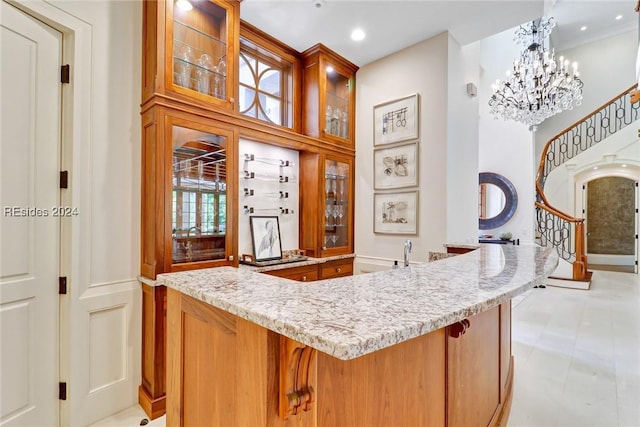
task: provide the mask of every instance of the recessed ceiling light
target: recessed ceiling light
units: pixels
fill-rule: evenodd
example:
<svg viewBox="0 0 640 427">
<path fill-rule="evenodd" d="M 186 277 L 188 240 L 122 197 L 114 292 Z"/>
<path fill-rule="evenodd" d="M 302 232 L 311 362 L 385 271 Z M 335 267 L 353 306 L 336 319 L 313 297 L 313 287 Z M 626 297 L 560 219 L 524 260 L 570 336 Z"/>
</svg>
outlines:
<svg viewBox="0 0 640 427">
<path fill-rule="evenodd" d="M 584 26 L 580 27 L 581 32 L 582 31 L 586 31 L 587 30 L 587 26 Z"/>
<path fill-rule="evenodd" d="M 596 166 L 592 168 L 595 170 L 596 170 L 599 168 Z"/>
<path fill-rule="evenodd" d="M 628 166 L 626 164 L 622 164 L 622 167 L 625 168 Z"/>
<path fill-rule="evenodd" d="M 621 20 L 623 17 L 624 16 L 620 14 L 616 16 L 615 19 L 617 20 Z"/>
<path fill-rule="evenodd" d="M 362 29 L 358 28 L 357 28 L 353 30 L 351 34 L 351 39 L 355 41 L 360 41 L 364 39 L 366 35 L 365 36 L 365 32 Z"/>
</svg>

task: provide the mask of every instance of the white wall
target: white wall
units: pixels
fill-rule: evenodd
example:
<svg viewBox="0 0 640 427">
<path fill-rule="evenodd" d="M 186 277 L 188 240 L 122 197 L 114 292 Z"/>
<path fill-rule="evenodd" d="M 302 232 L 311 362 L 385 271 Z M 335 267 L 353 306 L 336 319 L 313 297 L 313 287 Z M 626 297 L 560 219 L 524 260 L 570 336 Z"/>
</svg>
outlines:
<svg viewBox="0 0 640 427">
<path fill-rule="evenodd" d="M 238 255 L 253 253 L 250 224 L 250 216 L 278 216 L 280 230 L 282 251 L 299 248 L 299 215 L 298 211 L 299 201 L 299 152 L 263 143 L 240 139 L 239 144 L 239 160 L 240 184 L 238 200 L 238 210 L 239 214 L 238 227 Z M 281 173 L 289 178 L 289 183 L 280 183 L 268 180 L 277 177 Z M 244 178 L 244 170 L 255 172 L 257 179 L 249 180 Z M 282 168 L 273 164 L 280 160 L 288 160 L 292 166 Z M 293 214 L 279 214 L 278 207 L 294 210 Z M 255 214 L 245 213 L 244 206 L 255 207 Z M 244 196 L 244 188 L 255 190 L 253 196 Z M 254 154 L 256 161 L 245 161 L 245 154 Z M 279 198 L 278 191 L 288 192 L 289 198 Z"/>
<path fill-rule="evenodd" d="M 138 1 L 63 1 L 17 0 L 19 7 L 62 32 L 64 41 L 63 63 L 71 64 L 71 83 L 63 86 L 63 108 L 62 167 L 70 172 L 70 188 L 62 191 L 61 204 L 78 208 L 79 215 L 62 224 L 61 275 L 68 276 L 69 294 L 60 298 L 61 356 L 60 380 L 68 382 L 70 399 L 61 403 L 61 425 L 85 425 L 137 403 L 137 387 L 140 383 L 141 325 L 141 307 L 140 288 L 136 278 L 139 271 L 140 211 L 140 123 L 142 4 Z M 52 424 L 53 420 L 42 420 L 43 424 Z"/>
<path fill-rule="evenodd" d="M 447 227 L 446 242 L 474 242 L 477 238 L 478 210 L 478 184 L 479 128 L 479 105 L 481 101 L 478 96 L 472 97 L 467 94 L 467 83 L 471 83 L 478 87 L 480 83 L 480 43 L 475 43 L 461 47 L 453 37 L 449 36 L 448 48 L 448 93 L 447 116 L 447 157 L 446 161 L 447 189 Z"/>
<path fill-rule="evenodd" d="M 507 69 L 511 66 L 514 59 L 520 54 L 521 48 L 513 42 L 514 28 L 480 41 L 480 60 L 482 69 L 479 90 L 479 159 L 478 163 L 480 172 L 494 172 L 502 175 L 512 182 L 518 194 L 518 205 L 513 217 L 503 226 L 497 229 L 477 231 L 480 235 L 486 233 L 497 236 L 502 232 L 511 232 L 516 239 L 520 239 L 521 243 L 529 243 L 534 241 L 534 165 L 537 160 L 534 158 L 533 137 L 527 126 L 516 122 L 507 122 L 500 118 L 496 120 L 489 112 L 488 102 L 492 95 L 491 84 L 497 79 L 503 80 Z"/>
<path fill-rule="evenodd" d="M 478 82 L 477 69 L 478 47 L 461 48 L 446 32 L 362 67 L 358 72 L 356 82 L 356 220 L 355 233 L 356 271 L 371 271 L 381 266 L 390 266 L 393 260 L 403 260 L 403 242 L 409 238 L 413 243 L 412 259 L 417 262 L 425 262 L 428 251 L 443 251 L 443 244 L 450 241 L 474 241 L 477 237 L 477 99 L 469 97 L 466 92 L 466 82 Z M 420 94 L 419 181 L 418 235 L 389 235 L 373 233 L 373 196 L 375 192 L 373 182 L 373 109 L 374 105 L 416 93 Z"/>
<path fill-rule="evenodd" d="M 413 259 L 426 260 L 428 250 L 441 250 L 446 240 L 446 219 L 447 191 L 446 186 L 447 124 L 445 118 L 447 107 L 447 69 L 448 35 L 444 33 L 360 68 L 356 77 L 356 179 L 355 202 L 356 210 L 355 233 L 355 251 L 358 257 L 357 262 L 370 262 L 390 265 L 393 259 L 402 260 L 404 239 L 413 240 Z M 418 92 L 420 96 L 419 111 L 419 166 L 418 235 L 385 235 L 373 233 L 373 197 L 374 193 L 373 172 L 373 106 Z"/>
<path fill-rule="evenodd" d="M 591 113 L 596 109 L 627 89 L 637 81 L 635 72 L 638 49 L 638 30 L 634 30 L 561 52 L 556 52 L 556 58 L 563 55 L 570 60 L 578 62 L 579 66 L 580 77 L 584 84 L 583 91 L 583 99 L 580 105 L 571 110 L 565 111 L 544 121 L 538 128 L 536 136 L 536 153 L 540 153 L 545 143 L 555 135 Z"/>
</svg>

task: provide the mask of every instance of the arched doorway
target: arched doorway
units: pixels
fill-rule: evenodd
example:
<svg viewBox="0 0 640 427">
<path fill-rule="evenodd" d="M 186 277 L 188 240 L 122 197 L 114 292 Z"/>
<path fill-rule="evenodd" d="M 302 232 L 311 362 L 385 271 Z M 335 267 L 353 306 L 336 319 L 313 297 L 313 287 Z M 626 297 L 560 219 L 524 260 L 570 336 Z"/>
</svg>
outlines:
<svg viewBox="0 0 640 427">
<path fill-rule="evenodd" d="M 587 251 L 589 259 L 589 267 L 593 269 L 601 269 L 631 272 L 635 272 L 636 246 L 636 181 L 625 177 L 615 176 L 604 176 L 589 181 L 584 187 L 584 191 L 587 240 Z"/>
</svg>

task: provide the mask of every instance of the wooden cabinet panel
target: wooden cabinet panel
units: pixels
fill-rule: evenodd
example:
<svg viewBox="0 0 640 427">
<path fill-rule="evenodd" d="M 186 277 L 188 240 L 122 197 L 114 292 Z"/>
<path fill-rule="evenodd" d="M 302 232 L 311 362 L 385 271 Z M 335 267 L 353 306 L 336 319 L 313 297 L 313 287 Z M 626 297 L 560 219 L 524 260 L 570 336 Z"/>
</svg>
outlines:
<svg viewBox="0 0 640 427">
<path fill-rule="evenodd" d="M 318 279 L 318 269 L 317 265 L 312 265 L 310 266 L 306 266 L 289 268 L 271 271 L 264 273 L 266 274 L 289 279 L 304 282 L 313 281 Z"/>
<path fill-rule="evenodd" d="M 339 360 L 324 353 L 318 352 L 317 384 L 318 426 L 329 427 L 352 426 L 357 427 L 424 426 L 445 426 L 445 333 L 443 328 L 425 335 L 352 360 Z"/>
<path fill-rule="evenodd" d="M 348 259 L 344 260 L 340 260 L 330 261 L 321 265 L 321 272 L 320 276 L 322 279 L 333 278 L 338 277 L 349 276 L 353 274 L 353 259 Z"/>
<path fill-rule="evenodd" d="M 355 138 L 355 77 L 358 67 L 321 44 L 317 44 L 301 54 L 303 61 L 303 133 L 348 147 L 353 147 Z"/>
<path fill-rule="evenodd" d="M 500 308 L 496 307 L 492 309 L 474 316 L 467 320 L 469 324 L 464 326 L 461 322 L 447 327 L 447 373 L 448 407 L 447 414 L 449 426 L 486 426 L 490 425 L 500 405 L 500 350 L 499 335 L 500 331 L 499 322 Z"/>
<path fill-rule="evenodd" d="M 353 197 L 354 181 L 353 157 L 327 154 L 301 152 L 300 157 L 300 197 L 301 209 L 300 232 L 300 246 L 309 255 L 315 257 L 326 257 L 353 253 L 353 220 L 354 214 Z"/>
<path fill-rule="evenodd" d="M 213 105 L 227 109 L 233 109 L 237 95 L 237 80 L 236 73 L 239 38 L 239 0 L 209 0 L 193 3 L 193 8 L 187 11 L 180 8 L 177 2 L 166 0 L 157 1 L 147 0 L 144 4 L 143 14 L 145 22 L 143 33 L 145 52 L 143 56 L 143 104 L 157 94 L 170 94 L 177 98 L 209 108 Z"/>
</svg>

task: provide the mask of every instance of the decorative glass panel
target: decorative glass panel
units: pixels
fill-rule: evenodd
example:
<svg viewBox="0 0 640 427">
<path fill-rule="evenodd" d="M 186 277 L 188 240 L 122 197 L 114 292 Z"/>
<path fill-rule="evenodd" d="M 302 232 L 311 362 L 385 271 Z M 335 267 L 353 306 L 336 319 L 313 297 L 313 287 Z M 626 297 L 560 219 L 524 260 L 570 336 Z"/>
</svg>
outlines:
<svg viewBox="0 0 640 427">
<path fill-rule="evenodd" d="M 240 55 L 240 110 L 242 114 L 280 125 L 288 125 L 290 113 L 288 109 L 290 103 L 286 96 L 289 92 L 291 64 L 285 62 L 277 61 L 272 58 L 261 55 L 243 46 Z"/>
</svg>

